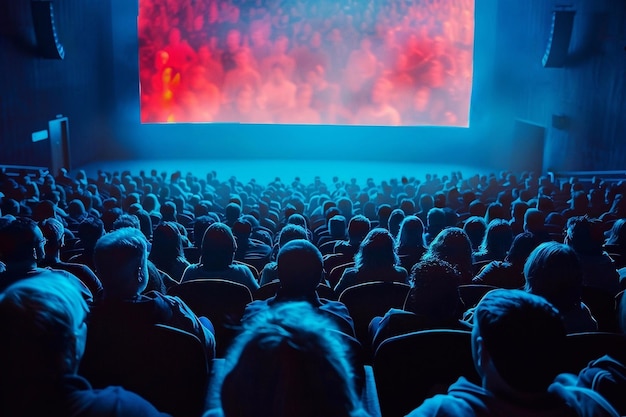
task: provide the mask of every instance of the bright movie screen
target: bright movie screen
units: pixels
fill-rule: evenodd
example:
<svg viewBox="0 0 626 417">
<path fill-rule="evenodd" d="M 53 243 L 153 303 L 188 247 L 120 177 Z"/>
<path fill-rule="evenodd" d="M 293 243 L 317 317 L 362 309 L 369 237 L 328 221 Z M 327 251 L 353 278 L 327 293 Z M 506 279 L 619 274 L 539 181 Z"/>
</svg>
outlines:
<svg viewBox="0 0 626 417">
<path fill-rule="evenodd" d="M 142 123 L 233 123 L 416 126 L 468 126 L 473 67 L 474 17 L 474 0 L 141 0 L 138 22 L 140 72 L 141 116 Z"/>
</svg>

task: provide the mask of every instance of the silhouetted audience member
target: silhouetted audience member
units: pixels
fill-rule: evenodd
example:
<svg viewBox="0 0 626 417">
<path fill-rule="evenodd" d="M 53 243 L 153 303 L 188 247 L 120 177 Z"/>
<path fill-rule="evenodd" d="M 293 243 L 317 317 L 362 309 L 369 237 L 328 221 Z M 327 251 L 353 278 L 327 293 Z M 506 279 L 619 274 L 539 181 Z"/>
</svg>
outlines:
<svg viewBox="0 0 626 417">
<path fill-rule="evenodd" d="M 582 270 L 577 255 L 569 246 L 555 242 L 544 242 L 531 252 L 524 267 L 524 274 L 526 281 L 525 287 L 526 291 L 543 297 L 558 309 L 563 317 L 567 332 L 572 333 L 591 331 L 597 331 L 598 325 L 587 306 L 581 301 L 582 281 Z"/>
<path fill-rule="evenodd" d="M 94 391 L 87 380 L 76 374 L 85 349 L 89 308 L 81 296 L 80 289 L 70 281 L 51 273 L 47 276 L 17 282 L 0 294 L 0 330 L 3 335 L 3 342 L 0 346 L 0 414 L 4 416 L 21 417 L 40 416 L 63 417 L 103 417 L 168 416 L 159 412 L 149 403 L 140 397 L 119 387 L 110 387 Z"/>
<path fill-rule="evenodd" d="M 370 221 L 364 215 L 357 215 L 351 219 L 348 225 L 348 240 L 337 241 L 334 247 L 334 253 L 342 253 L 352 257 L 357 253 L 360 245 L 369 232 L 371 227 Z"/>
<path fill-rule="evenodd" d="M 41 230 L 33 220 L 23 217 L 17 218 L 10 218 L 0 226 L 0 260 L 4 265 L 4 271 L 0 273 L 0 292 L 15 282 L 26 279 L 36 279 L 52 274 L 56 276 L 60 275 L 71 281 L 78 283 L 83 289 L 83 297 L 87 300 L 92 301 L 92 294 L 87 287 L 74 275 L 64 270 L 54 270 L 50 268 L 41 268 L 36 264 L 45 258 L 44 248 L 46 241 Z"/>
<path fill-rule="evenodd" d="M 473 252 L 479 251 L 479 248 L 483 241 L 486 233 L 487 226 L 483 217 L 481 216 L 471 216 L 464 222 L 463 229 L 468 236 L 472 245 Z"/>
<path fill-rule="evenodd" d="M 425 243 L 430 246 L 431 243 L 439 233 L 447 227 L 447 223 L 446 214 L 445 210 L 441 208 L 433 208 L 429 210 L 427 217 L 426 232 L 424 235 Z"/>
<path fill-rule="evenodd" d="M 419 217 L 412 215 L 405 217 L 400 225 L 400 229 L 395 243 L 396 247 L 396 251 L 400 259 L 400 265 L 408 271 L 419 261 L 427 249 L 424 244 L 424 226 Z"/>
<path fill-rule="evenodd" d="M 94 249 L 97 241 L 105 232 L 103 221 L 97 218 L 87 217 L 78 226 L 78 234 L 80 247 L 84 250 L 82 252 L 70 258 L 69 262 L 84 264 L 94 271 L 96 270 L 93 258 Z"/>
<path fill-rule="evenodd" d="M 434 258 L 429 260 L 421 261 L 412 268 L 410 277 L 411 287 L 402 310 L 393 308 L 388 311 L 384 317 L 376 317 L 370 322 L 369 330 L 374 351 L 385 340 L 391 337 L 415 331 L 441 328 L 458 329 L 462 330 L 467 328 L 460 321 L 463 310 L 458 291 L 460 275 L 450 263 Z"/>
<path fill-rule="evenodd" d="M 408 417 L 445 416 L 495 416 L 499 415 L 520 416 L 536 415 L 555 416 L 559 415 L 588 416 L 617 416 L 616 412 L 597 400 L 597 396 L 585 389 L 560 383 L 558 377 L 565 344 L 565 327 L 558 311 L 543 298 L 517 290 L 498 289 L 490 292 L 484 296 L 477 306 L 473 320 L 472 339 L 472 353 L 475 366 L 481 379 L 481 384 L 477 385 L 462 377 L 448 388 L 447 394 L 433 396 L 408 415 Z"/>
<path fill-rule="evenodd" d="M 254 301 L 247 306 L 242 321 L 244 322 L 253 316 L 275 305 L 291 301 L 306 301 L 322 314 L 330 318 L 341 331 L 354 337 L 354 325 L 346 307 L 340 302 L 319 298 L 315 290 L 323 280 L 323 266 L 321 253 L 315 246 L 306 240 L 297 239 L 288 242 L 280 249 L 277 261 L 278 278 L 280 282 L 280 287 L 275 296 L 265 300 Z"/>
<path fill-rule="evenodd" d="M 152 243 L 149 255 L 149 260 L 160 270 L 168 274 L 175 281 L 180 282 L 185 270 L 190 264 L 185 258 L 183 250 L 183 244 L 182 237 L 176 225 L 170 222 L 162 222 L 154 229 Z"/>
<path fill-rule="evenodd" d="M 279 251 L 287 242 L 298 239 L 303 240 L 308 240 L 308 236 L 305 229 L 295 224 L 287 224 L 280 232 L 277 245 Z M 261 272 L 260 283 L 261 286 L 279 279 L 278 276 L 278 262 L 269 262 Z"/>
<path fill-rule="evenodd" d="M 355 383 L 355 371 L 346 337 L 339 332 L 335 323 L 305 302 L 278 304 L 260 311 L 244 323 L 244 331 L 234 342 L 226 357 L 225 375 L 221 384 L 221 409 L 210 410 L 203 417 L 258 417 L 283 416 L 315 417 L 322 416 L 353 417 L 367 417 L 363 410 Z"/>
<path fill-rule="evenodd" d="M 461 280 L 460 285 L 470 284 L 473 277 L 473 263 L 471 243 L 466 233 L 461 228 L 448 228 L 441 231 L 435 238 L 422 258 L 424 260 L 435 258 L 446 261 L 453 265 L 461 275 Z"/>
<path fill-rule="evenodd" d="M 604 245 L 604 249 L 611 254 L 617 254 L 623 257 L 626 257 L 626 219 L 617 219 L 614 223 L 609 233 Z"/>
<path fill-rule="evenodd" d="M 493 261 L 484 266 L 472 280 L 473 284 L 489 285 L 502 288 L 515 289 L 520 289 L 524 287 L 525 283 L 524 272 L 523 272 L 525 263 L 528 257 L 537 245 L 535 238 L 531 233 L 525 232 L 516 236 L 512 243 L 507 255 L 503 261 Z"/>
<path fill-rule="evenodd" d="M 236 221 L 232 228 L 232 232 L 236 239 L 236 245 L 234 259 L 239 261 L 252 263 L 258 267 L 257 269 L 261 270 L 270 260 L 272 248 L 268 245 L 251 237 L 252 233 L 252 225 L 245 220 L 243 221 Z"/>
<path fill-rule="evenodd" d="M 60 251 L 64 244 L 64 228 L 60 221 L 53 218 L 49 218 L 41 222 L 40 228 L 43 234 L 45 240 L 44 251 L 44 258 L 37 263 L 41 267 L 47 267 L 67 271 L 80 279 L 83 284 L 91 291 L 93 297 L 96 301 L 101 298 L 103 289 L 101 282 L 90 268 L 85 265 L 76 263 L 62 262 L 60 258 Z"/>
<path fill-rule="evenodd" d="M 586 216 L 579 217 L 575 216 L 568 219 L 564 243 L 571 247 L 578 256 L 583 275 L 582 285 L 601 289 L 614 296 L 620 291 L 619 278 L 614 262 L 603 249 L 603 243 L 604 239 L 602 222 L 595 219 L 591 219 Z"/>
<path fill-rule="evenodd" d="M 345 289 L 358 284 L 375 281 L 398 282 L 406 283 L 408 279 L 406 270 L 400 266 L 399 258 L 395 251 L 395 246 L 393 238 L 386 229 L 376 228 L 370 231 L 361 244 L 359 251 L 355 256 L 355 266 L 344 271 L 334 290 L 336 294 L 340 295 Z"/>
<path fill-rule="evenodd" d="M 185 270 L 180 283 L 198 279 L 224 279 L 245 285 L 252 292 L 259 288 L 259 284 L 248 267 L 234 262 L 234 258 L 237 248 L 237 243 L 229 227 L 222 223 L 213 223 L 207 229 L 202 239 L 200 263 L 191 265 Z"/>
<path fill-rule="evenodd" d="M 626 389 L 626 352 L 622 352 L 622 355 L 614 357 L 607 355 L 599 358 L 592 362 L 578 374 L 577 381 L 578 386 L 589 388 L 599 393 L 608 400 L 620 415 L 626 415 L 626 398 L 623 394 Z M 621 297 L 620 303 L 617 307 L 621 333 L 626 335 L 626 297 Z"/>
<path fill-rule="evenodd" d="M 513 235 L 511 227 L 509 223 L 502 219 L 494 219 L 488 224 L 483 241 L 478 251 L 473 253 L 474 262 L 492 260 L 497 260 L 501 261 L 505 258 L 513 240 Z"/>
<path fill-rule="evenodd" d="M 149 326 L 155 324 L 163 324 L 184 330 L 198 337 L 207 351 L 210 359 L 214 356 L 215 342 L 211 329 L 212 325 L 206 320 L 204 325 L 182 300 L 176 297 L 168 296 L 155 291 L 143 293 L 148 283 L 148 260 L 147 243 L 144 236 L 137 228 L 123 228 L 105 235 L 99 239 L 95 247 L 94 258 L 97 268 L 97 274 L 104 286 L 104 299 L 92 309 L 93 323 L 98 328 L 116 323 L 122 323 L 140 326 Z"/>
</svg>

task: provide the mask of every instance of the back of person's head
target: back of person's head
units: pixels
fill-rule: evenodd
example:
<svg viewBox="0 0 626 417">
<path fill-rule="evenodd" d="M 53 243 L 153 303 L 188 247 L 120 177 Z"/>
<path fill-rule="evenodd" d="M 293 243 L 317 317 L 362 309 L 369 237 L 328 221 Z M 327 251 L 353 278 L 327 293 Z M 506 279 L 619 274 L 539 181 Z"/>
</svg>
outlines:
<svg viewBox="0 0 626 417">
<path fill-rule="evenodd" d="M 104 227 L 104 223 L 100 219 L 92 217 L 86 217 L 78 226 L 78 236 L 80 240 L 84 247 L 88 249 L 92 249 L 95 245 L 99 238 L 104 235 L 105 231 Z"/>
<path fill-rule="evenodd" d="M 405 198 L 401 200 L 400 204 L 400 208 L 406 216 L 413 215 L 415 212 L 415 204 L 413 200 L 408 198 Z"/>
<path fill-rule="evenodd" d="M 400 209 L 396 209 L 392 211 L 392 212 L 389 218 L 388 225 L 388 229 L 393 237 L 397 236 L 400 228 L 400 225 L 405 216 L 404 212 Z"/>
<path fill-rule="evenodd" d="M 330 236 L 334 239 L 344 239 L 346 235 L 347 230 L 346 229 L 346 218 L 341 215 L 334 215 L 329 221 L 329 230 Z"/>
<path fill-rule="evenodd" d="M 111 230 L 117 230 L 122 228 L 129 227 L 140 229 L 141 225 L 137 216 L 133 214 L 122 214 L 114 221 L 112 225 Z"/>
<path fill-rule="evenodd" d="M 424 240 L 423 236 L 424 232 L 424 226 L 421 220 L 416 216 L 412 215 L 404 218 L 401 223 L 399 232 L 396 238 L 396 248 L 411 247 L 424 247 Z"/>
<path fill-rule="evenodd" d="M 237 244 L 230 228 L 226 225 L 222 223 L 212 223 L 206 230 L 202 239 L 201 252 L 201 257 L 200 261 L 205 268 L 212 270 L 226 269 L 233 263 L 234 254 L 237 249 Z"/>
<path fill-rule="evenodd" d="M 203 215 L 195 218 L 193 223 L 193 227 L 194 247 L 200 247 L 204 234 L 208 227 L 212 224 L 216 222 L 211 216 L 207 215 Z"/>
<path fill-rule="evenodd" d="M 362 242 L 354 259 L 356 269 L 367 268 L 388 268 L 399 264 L 399 259 L 396 253 L 393 236 L 386 229 L 380 228 L 375 228 L 370 231 Z"/>
<path fill-rule="evenodd" d="M 486 251 L 491 253 L 498 257 L 499 260 L 505 259 L 504 258 L 513 241 L 513 234 L 511 226 L 507 221 L 500 219 L 494 219 L 488 224 L 484 238 L 480 248 L 481 251 Z"/>
<path fill-rule="evenodd" d="M 515 236 L 505 259 L 513 265 L 520 265 L 523 267 L 530 254 L 537 246 L 537 239 L 532 233 L 524 232 Z"/>
<path fill-rule="evenodd" d="M 317 286 L 320 282 L 322 278 L 323 268 L 323 262 L 321 253 L 314 245 L 307 240 L 301 239 L 292 240 L 281 246 L 277 259 L 277 266 L 278 276 L 281 286 L 281 291 L 284 295 L 296 297 L 310 296 L 314 293 Z"/>
<path fill-rule="evenodd" d="M 447 228 L 440 232 L 431 243 L 423 259 L 436 258 L 449 262 L 464 276 L 471 273 L 472 269 L 472 249 L 470 240 L 466 233 L 461 228 Z"/>
<path fill-rule="evenodd" d="M 387 204 L 382 204 L 378 206 L 377 211 L 377 215 L 379 222 L 379 226 L 381 227 L 385 227 L 387 226 L 389 217 L 392 211 L 392 207 Z"/>
<path fill-rule="evenodd" d="M 476 365 L 483 378 L 493 378 L 493 367 L 505 383 L 514 390 L 521 393 L 545 393 L 560 371 L 561 358 L 563 354 L 566 334 L 564 324 L 559 313 L 551 304 L 541 297 L 518 290 L 497 289 L 486 294 L 475 308 L 472 335 L 472 347 Z M 498 392 L 493 393 L 498 396 Z"/>
<path fill-rule="evenodd" d="M 337 201 L 337 207 L 340 211 L 343 216 L 347 219 L 351 219 L 353 214 L 353 205 L 351 200 L 347 198 L 343 197 L 344 198 L 339 198 Z"/>
<path fill-rule="evenodd" d="M 432 258 L 427 260 L 423 260 L 414 265 L 411 270 L 410 277 L 412 284 L 404 306 L 404 310 L 426 316 L 436 321 L 444 321 L 459 318 L 461 309 L 458 289 L 461 279 L 459 272 L 448 262 L 436 258 Z"/>
<path fill-rule="evenodd" d="M 428 211 L 427 218 L 427 226 L 428 232 L 432 234 L 436 234 L 445 228 L 447 224 L 445 211 L 440 208 L 433 208 Z"/>
<path fill-rule="evenodd" d="M 17 218 L 7 221 L 0 227 L 0 260 L 7 265 L 30 261 L 34 261 L 43 257 L 43 249 L 44 237 L 40 229 L 34 221 L 25 217 L 17 217 Z"/>
<path fill-rule="evenodd" d="M 428 213 L 428 211 L 434 207 L 434 201 L 433 197 L 429 194 L 422 194 L 419 199 L 419 206 L 421 211 L 424 212 Z"/>
<path fill-rule="evenodd" d="M 225 217 L 227 224 L 232 224 L 241 216 L 242 212 L 241 206 L 239 204 L 235 203 L 229 203 L 225 208 Z"/>
<path fill-rule="evenodd" d="M 519 220 L 523 220 L 525 214 L 529 207 L 528 204 L 522 201 L 514 201 L 516 202 L 512 203 L 511 210 L 512 218 L 515 219 Z"/>
<path fill-rule="evenodd" d="M 579 260 L 574 250 L 567 245 L 555 242 L 546 242 L 541 244 L 531 252 L 524 266 L 524 275 L 526 280 L 525 291 L 544 297 L 558 309 L 564 313 L 579 305 L 580 303 L 582 280 L 582 272 Z"/>
<path fill-rule="evenodd" d="M 487 226 L 483 216 L 472 216 L 467 219 L 464 224 L 463 229 L 468 236 L 472 244 L 473 249 L 477 250 L 482 243 L 486 233 Z"/>
<path fill-rule="evenodd" d="M 60 275 L 51 274 L 37 279 L 21 280 L 10 286 L 0 295 L 0 330 L 3 336 L 3 341 L 0 345 L 1 385 L 6 388 L 14 384 L 19 385 L 41 383 L 59 383 L 61 375 L 75 373 L 83 352 L 86 335 L 85 319 L 88 312 L 88 307 L 82 297 L 78 284 Z"/>
<path fill-rule="evenodd" d="M 308 240 L 308 235 L 305 229 L 299 225 L 293 224 L 288 224 L 280 231 L 279 236 L 278 243 L 279 247 L 284 246 L 287 242 L 298 239 Z"/>
<path fill-rule="evenodd" d="M 141 293 L 146 287 L 148 283 L 147 256 L 147 241 L 139 229 L 133 228 L 123 228 L 101 236 L 96 245 L 94 251 L 94 261 L 97 275 L 103 285 L 105 298 L 131 298 Z"/>
<path fill-rule="evenodd" d="M 473 200 L 469 205 L 468 211 L 470 215 L 470 216 L 474 216 L 485 217 L 486 211 L 486 207 L 484 203 L 479 200 Z"/>
<path fill-rule="evenodd" d="M 494 203 L 490 203 L 487 207 L 485 215 L 485 221 L 488 225 L 492 221 L 496 219 L 506 219 L 507 215 L 502 204 L 495 202 Z"/>
<path fill-rule="evenodd" d="M 167 201 L 161 205 L 160 209 L 160 213 L 163 221 L 169 221 L 176 222 L 177 220 L 176 215 L 177 217 L 177 209 L 176 204 L 172 201 Z"/>
<path fill-rule="evenodd" d="M 348 236 L 351 243 L 358 246 L 369 232 L 371 228 L 371 224 L 368 218 L 363 215 L 357 215 L 352 218 L 349 223 L 348 228 Z"/>
<path fill-rule="evenodd" d="M 603 251 L 604 236 L 603 233 L 604 229 L 601 221 L 596 219 L 592 219 L 586 216 L 575 216 L 568 220 L 566 228 L 565 243 L 574 249 L 576 253 L 582 256 L 594 256 L 601 255 Z"/>
<path fill-rule="evenodd" d="M 529 232 L 534 233 L 540 232 L 544 230 L 545 222 L 545 213 L 533 208 L 529 208 L 525 213 L 524 218 L 524 230 Z"/>
<path fill-rule="evenodd" d="M 306 218 L 302 215 L 297 213 L 293 213 L 287 220 L 287 224 L 292 224 L 297 225 L 301 227 L 306 230 L 308 229 L 308 226 Z"/>
<path fill-rule="evenodd" d="M 54 218 L 48 218 L 40 223 L 40 228 L 46 241 L 46 251 L 49 248 L 53 250 L 59 249 L 62 246 L 64 234 L 64 227 L 61 222 Z"/>
<path fill-rule="evenodd" d="M 183 248 L 183 240 L 177 226 L 171 222 L 161 222 L 155 229 L 153 233 L 153 239 L 151 248 L 149 258 L 156 266 L 162 269 L 171 264 L 179 257 L 184 257 Z"/>
<path fill-rule="evenodd" d="M 583 191 L 577 191 L 573 193 L 571 203 L 571 207 L 579 212 L 583 212 L 587 210 L 589 202 L 587 194 Z"/>
<path fill-rule="evenodd" d="M 626 219 L 618 219 L 613 225 L 610 231 L 609 237 L 607 238 L 606 245 L 626 245 Z"/>
<path fill-rule="evenodd" d="M 84 205 L 82 201 L 78 199 L 73 199 L 68 205 L 68 214 L 72 219 L 80 221 L 86 216 L 86 210 Z"/>
<path fill-rule="evenodd" d="M 225 416 L 252 417 L 310 417 L 329 416 L 346 417 L 358 414 L 361 407 L 354 383 L 355 378 L 348 347 L 332 322 L 318 313 L 307 303 L 283 303 L 258 314 L 244 324 L 244 329 L 227 354 L 225 364 L 225 375 L 221 390 L 222 406 Z"/>
</svg>

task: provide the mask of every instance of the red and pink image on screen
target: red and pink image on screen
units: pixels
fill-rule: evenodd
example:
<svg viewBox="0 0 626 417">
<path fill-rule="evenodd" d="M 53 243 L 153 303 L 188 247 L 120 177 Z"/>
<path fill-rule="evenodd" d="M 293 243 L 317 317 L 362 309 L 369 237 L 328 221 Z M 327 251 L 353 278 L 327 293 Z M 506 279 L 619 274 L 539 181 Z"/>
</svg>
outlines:
<svg viewBox="0 0 626 417">
<path fill-rule="evenodd" d="M 142 123 L 241 123 L 406 126 L 468 126 L 473 70 L 474 21 L 474 0 L 141 0 L 138 21 L 141 116 Z"/>
</svg>

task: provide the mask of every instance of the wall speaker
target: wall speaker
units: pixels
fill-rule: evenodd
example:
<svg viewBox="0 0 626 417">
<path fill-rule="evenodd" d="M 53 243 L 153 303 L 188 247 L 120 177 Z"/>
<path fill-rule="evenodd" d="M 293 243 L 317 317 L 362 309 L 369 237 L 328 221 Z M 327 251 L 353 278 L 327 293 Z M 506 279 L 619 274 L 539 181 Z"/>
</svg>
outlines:
<svg viewBox="0 0 626 417">
<path fill-rule="evenodd" d="M 563 67 L 567 60 L 569 47 L 574 21 L 575 11 L 563 10 L 558 10 L 553 12 L 550 36 L 546 50 L 542 60 L 543 66 L 553 68 Z"/>
<path fill-rule="evenodd" d="M 65 51 L 63 46 L 60 42 L 57 33 L 54 16 L 54 8 L 51 0 L 31 0 L 31 8 L 38 50 L 42 57 L 49 59 L 64 59 L 65 55 Z"/>
</svg>

